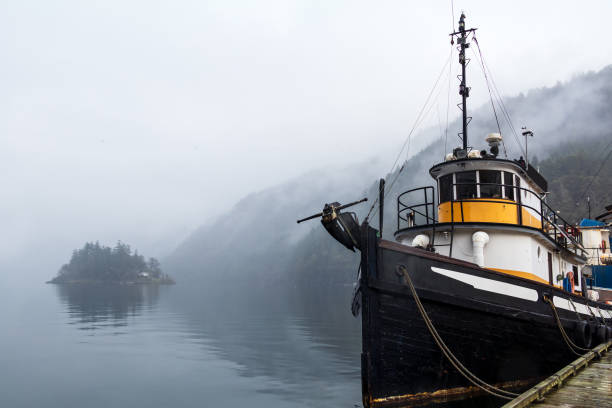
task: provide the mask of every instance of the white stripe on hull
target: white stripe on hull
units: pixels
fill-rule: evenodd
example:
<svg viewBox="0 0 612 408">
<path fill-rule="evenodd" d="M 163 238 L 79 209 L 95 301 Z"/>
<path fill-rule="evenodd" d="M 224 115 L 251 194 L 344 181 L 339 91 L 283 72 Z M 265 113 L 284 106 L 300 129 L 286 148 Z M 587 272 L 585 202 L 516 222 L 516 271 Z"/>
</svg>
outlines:
<svg viewBox="0 0 612 408">
<path fill-rule="evenodd" d="M 533 301 L 538 301 L 539 296 L 536 290 L 508 283 L 464 273 L 436 267 L 432 266 L 431 269 L 434 272 L 470 285 L 477 289 L 522 299 Z M 588 316 L 592 316 L 601 317 L 597 309 L 587 305 L 574 301 L 572 306 L 569 299 L 557 296 L 553 296 L 553 302 L 556 307 L 573 312 L 577 311 L 579 313 Z M 612 318 L 610 311 L 599 309 L 605 318 Z"/>
<path fill-rule="evenodd" d="M 431 269 L 434 272 L 465 283 L 470 285 L 477 289 L 532 301 L 538 301 L 538 293 L 536 290 L 515 285 L 495 280 L 485 278 L 465 273 L 458 272 L 432 266 Z"/>
<path fill-rule="evenodd" d="M 596 311 L 588 306 L 577 302 L 573 302 L 574 308 L 568 299 L 560 297 L 554 296 L 553 298 L 553 302 L 556 307 L 564 309 L 572 312 L 576 311 L 587 316 L 591 316 L 589 309 L 597 316 Z"/>
</svg>

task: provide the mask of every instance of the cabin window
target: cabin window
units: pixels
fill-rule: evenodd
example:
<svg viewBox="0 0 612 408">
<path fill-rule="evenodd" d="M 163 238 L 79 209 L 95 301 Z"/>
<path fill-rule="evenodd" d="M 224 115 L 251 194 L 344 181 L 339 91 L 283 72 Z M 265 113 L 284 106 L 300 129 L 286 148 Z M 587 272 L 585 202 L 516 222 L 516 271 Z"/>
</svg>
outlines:
<svg viewBox="0 0 612 408">
<path fill-rule="evenodd" d="M 576 265 L 572 266 L 573 276 L 573 280 L 575 285 L 578 285 L 579 283 L 578 269 Z"/>
<path fill-rule="evenodd" d="M 502 188 L 501 187 L 501 172 L 493 170 L 480 170 L 479 174 L 480 178 L 480 198 L 502 198 L 501 192 Z"/>
<path fill-rule="evenodd" d="M 476 171 L 467 171 L 454 174 L 456 178 L 457 192 L 457 199 L 469 199 L 476 198 Z"/>
<path fill-rule="evenodd" d="M 447 202 L 452 200 L 453 180 L 453 176 L 454 175 L 451 174 L 440 177 L 439 182 L 439 191 L 440 203 Z"/>
<path fill-rule="evenodd" d="M 513 178 L 512 173 L 507 172 L 503 172 L 503 177 L 504 177 L 503 181 L 504 187 L 504 198 L 515 201 L 514 200 L 514 188 L 512 187 L 513 183 Z"/>
<path fill-rule="evenodd" d="M 548 258 L 548 266 L 549 282 L 552 286 L 553 284 L 553 258 L 551 253 L 549 252 L 547 252 Z"/>
</svg>

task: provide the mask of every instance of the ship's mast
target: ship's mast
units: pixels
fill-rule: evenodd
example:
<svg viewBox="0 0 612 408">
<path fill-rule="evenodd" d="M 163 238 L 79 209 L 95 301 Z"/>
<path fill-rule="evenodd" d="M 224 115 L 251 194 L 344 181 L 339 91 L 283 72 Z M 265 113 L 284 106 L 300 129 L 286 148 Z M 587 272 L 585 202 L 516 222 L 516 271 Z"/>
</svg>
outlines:
<svg viewBox="0 0 612 408">
<path fill-rule="evenodd" d="M 459 46 L 459 62 L 461 65 L 461 69 L 459 93 L 462 98 L 462 102 L 460 106 L 462 113 L 462 146 L 463 150 L 467 155 L 468 141 L 468 124 L 471 118 L 467 116 L 467 99 L 469 95 L 470 88 L 467 86 L 466 77 L 466 67 L 469 62 L 465 55 L 466 48 L 469 48 L 468 38 L 469 34 L 475 32 L 475 28 L 465 30 L 465 14 L 462 12 L 459 22 L 459 31 L 450 34 L 453 38 L 457 36 L 457 43 Z"/>
</svg>

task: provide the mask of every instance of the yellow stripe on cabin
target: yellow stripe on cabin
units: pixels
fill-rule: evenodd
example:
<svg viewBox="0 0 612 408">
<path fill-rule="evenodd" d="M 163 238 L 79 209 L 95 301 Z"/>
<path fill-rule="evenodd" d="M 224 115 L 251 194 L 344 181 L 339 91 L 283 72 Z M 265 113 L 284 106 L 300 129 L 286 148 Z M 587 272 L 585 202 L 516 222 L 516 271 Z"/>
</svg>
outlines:
<svg viewBox="0 0 612 408">
<path fill-rule="evenodd" d="M 549 282 L 545 280 L 534 274 L 526 272 L 511 270 L 496 268 L 484 268 L 491 270 L 519 277 L 535 281 L 547 284 L 551 284 Z"/>
<path fill-rule="evenodd" d="M 518 210 L 519 206 L 513 201 L 505 199 L 470 199 L 469 201 L 457 202 L 452 202 L 453 208 L 452 221 L 459 223 L 464 222 L 486 222 L 519 225 L 518 214 Z M 539 218 L 534 216 L 525 208 L 521 206 L 522 220 L 521 225 L 536 228 L 541 228 L 541 222 Z M 443 202 L 438 207 L 438 216 L 439 222 L 451 222 L 451 202 Z"/>
</svg>

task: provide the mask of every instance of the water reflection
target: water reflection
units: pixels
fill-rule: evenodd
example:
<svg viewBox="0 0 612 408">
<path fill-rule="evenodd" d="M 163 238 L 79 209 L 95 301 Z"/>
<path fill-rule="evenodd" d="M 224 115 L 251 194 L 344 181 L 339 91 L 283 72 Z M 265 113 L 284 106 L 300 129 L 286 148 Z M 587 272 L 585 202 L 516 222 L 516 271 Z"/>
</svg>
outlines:
<svg viewBox="0 0 612 408">
<path fill-rule="evenodd" d="M 283 291 L 267 291 L 264 295 L 215 287 L 209 289 L 187 285 L 168 288 L 145 285 L 58 285 L 55 289 L 70 324 L 82 331 L 79 337 L 70 329 L 67 334 L 78 347 L 72 346 L 71 352 L 80 353 L 80 362 L 91 360 L 90 365 L 97 365 L 99 361 L 113 361 L 127 373 L 117 379 L 133 387 L 143 381 L 168 390 L 161 394 L 166 398 L 181 396 L 185 400 L 176 406 L 193 406 L 199 400 L 217 401 L 211 406 L 237 406 L 226 403 L 230 400 L 248 401 L 248 407 L 361 407 L 360 361 L 361 341 L 360 320 L 351 317 L 350 308 L 351 288 L 338 288 L 332 293 L 287 293 Z M 137 368 L 152 366 L 164 367 L 152 377 Z M 122 398 L 138 398 L 140 394 L 126 392 Z M 499 406 L 483 399 L 477 406 Z M 440 404 L 444 408 L 475 405 Z"/>
<path fill-rule="evenodd" d="M 281 291 L 270 291 L 263 296 L 257 294 L 222 290 L 197 296 L 181 294 L 173 304 L 181 307 L 181 314 L 188 319 L 192 337 L 204 339 L 223 359 L 234 362 L 238 366 L 237 375 L 250 378 L 268 378 L 257 392 L 275 394 L 289 401 L 324 407 L 361 407 L 361 374 L 360 370 L 361 336 L 360 318 L 354 319 L 350 312 L 351 288 L 339 287 L 332 294 L 320 292 L 286 294 Z M 433 408 L 461 408 L 477 406 L 489 408 L 502 406 L 505 401 L 484 396 L 470 399 L 431 404 L 421 403 L 414 406 Z M 177 287 L 177 295 L 183 291 Z"/>
<path fill-rule="evenodd" d="M 77 325 L 79 330 L 94 330 L 111 327 L 118 328 L 126 326 L 129 318 L 141 315 L 144 311 L 153 309 L 158 301 L 160 288 L 156 285 L 129 285 L 95 284 L 68 284 L 66 285 L 57 285 L 56 288 L 59 298 L 71 319 L 69 323 Z"/>
<path fill-rule="evenodd" d="M 349 314 L 350 298 L 322 298 L 315 302 L 309 301 L 305 307 L 302 302 L 282 291 L 270 290 L 265 295 L 222 290 L 197 296 L 181 294 L 184 289 L 177 286 L 173 304 L 181 308 L 181 314 L 187 318 L 192 331 L 191 335 L 205 339 L 221 358 L 233 362 L 239 367 L 236 374 L 249 378 L 267 378 L 258 392 L 281 396 L 289 401 L 298 402 L 324 407 L 345 407 L 360 406 L 360 323 Z"/>
</svg>

